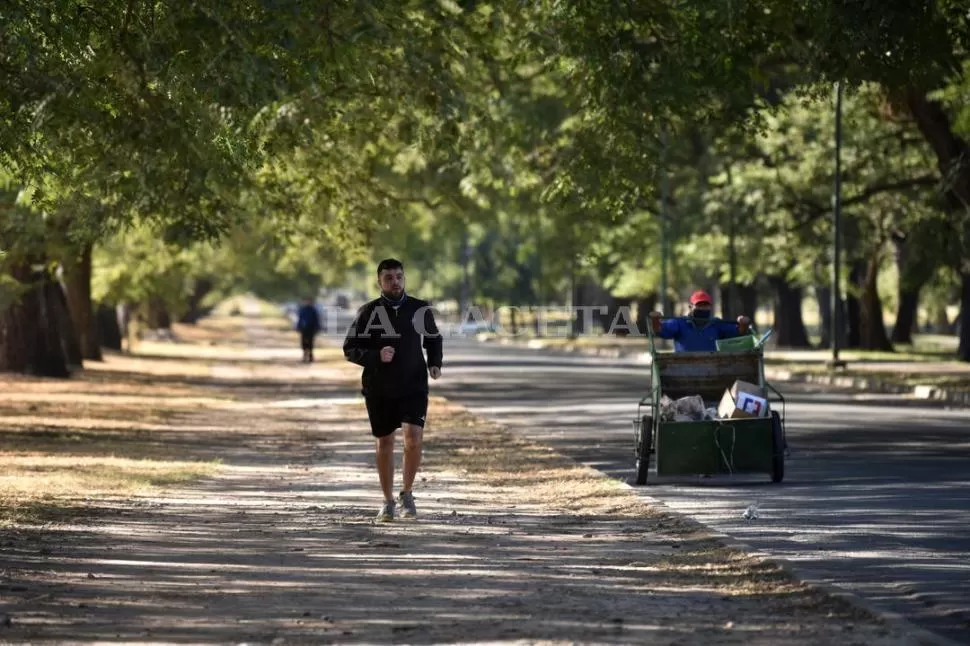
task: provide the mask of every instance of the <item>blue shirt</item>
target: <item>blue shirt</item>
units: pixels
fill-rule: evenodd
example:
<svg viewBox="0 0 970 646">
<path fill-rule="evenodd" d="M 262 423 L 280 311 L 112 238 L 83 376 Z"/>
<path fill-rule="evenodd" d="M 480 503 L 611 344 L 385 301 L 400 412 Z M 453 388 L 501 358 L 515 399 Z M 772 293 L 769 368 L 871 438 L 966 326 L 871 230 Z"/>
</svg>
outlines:
<svg viewBox="0 0 970 646">
<path fill-rule="evenodd" d="M 675 351 L 680 352 L 716 352 L 716 340 L 721 339 L 732 338 L 740 335 L 738 324 L 717 318 L 712 318 L 706 321 L 695 321 L 689 318 L 676 318 L 663 320 L 658 336 L 665 339 L 673 339 L 675 343 Z"/>
<path fill-rule="evenodd" d="M 299 309 L 296 329 L 304 333 L 315 333 L 319 332 L 321 328 L 318 311 L 314 305 L 304 305 Z"/>
</svg>

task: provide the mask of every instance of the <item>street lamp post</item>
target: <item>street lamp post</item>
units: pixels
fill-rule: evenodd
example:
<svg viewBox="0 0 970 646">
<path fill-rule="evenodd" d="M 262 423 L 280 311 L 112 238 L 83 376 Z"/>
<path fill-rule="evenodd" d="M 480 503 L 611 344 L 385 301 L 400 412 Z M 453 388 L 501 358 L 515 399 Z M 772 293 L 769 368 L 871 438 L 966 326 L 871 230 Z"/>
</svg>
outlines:
<svg viewBox="0 0 970 646">
<path fill-rule="evenodd" d="M 668 178 L 667 159 L 667 131 L 665 126 L 661 133 L 662 143 L 662 155 L 661 200 L 660 209 L 661 213 L 660 232 L 661 258 L 660 289 L 660 309 L 666 317 L 672 314 L 668 311 L 667 278 L 668 250 L 667 227 Z"/>
<path fill-rule="evenodd" d="M 836 82 L 835 112 L 835 173 L 833 197 L 833 266 L 831 292 L 832 306 L 832 328 L 831 332 L 832 356 L 828 367 L 835 368 L 846 368 L 846 362 L 840 358 L 843 328 L 842 305 L 840 291 L 841 245 L 841 154 L 842 132 L 842 109 L 843 89 L 842 82 Z"/>
</svg>

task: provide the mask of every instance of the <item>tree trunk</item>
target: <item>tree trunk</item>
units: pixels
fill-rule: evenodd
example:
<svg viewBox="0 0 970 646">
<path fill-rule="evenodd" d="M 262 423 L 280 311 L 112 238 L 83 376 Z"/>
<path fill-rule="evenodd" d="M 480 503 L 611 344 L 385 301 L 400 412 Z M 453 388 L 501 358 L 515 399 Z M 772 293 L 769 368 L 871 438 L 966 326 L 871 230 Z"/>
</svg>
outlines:
<svg viewBox="0 0 970 646">
<path fill-rule="evenodd" d="M 878 291 L 879 255 L 874 253 L 868 261 L 863 279 L 860 317 L 861 349 L 891 352 L 895 350 L 889 340 L 884 321 L 882 304 Z"/>
<path fill-rule="evenodd" d="M 803 291 L 801 287 L 792 284 L 782 277 L 773 276 L 768 279 L 776 291 L 775 308 L 774 306 L 775 318 L 774 334 L 778 346 L 796 348 L 807 348 L 811 347 L 804 325 L 802 313 L 802 301 Z"/>
<path fill-rule="evenodd" d="M 832 344 L 832 338 L 831 333 L 833 324 L 832 295 L 831 287 L 820 285 L 816 285 L 815 291 L 819 312 L 819 322 L 820 348 L 830 348 Z"/>
<path fill-rule="evenodd" d="M 965 140 L 957 135 L 943 106 L 937 101 L 929 99 L 926 93 L 916 88 L 910 88 L 905 95 L 907 105 L 921 133 L 934 151 L 941 176 L 947 180 L 947 188 L 952 204 L 956 209 L 963 210 L 970 207 L 970 165 L 965 161 L 970 154 L 970 148 Z"/>
<path fill-rule="evenodd" d="M 60 338 L 67 365 L 69 370 L 78 370 L 83 368 L 83 360 L 81 343 L 79 333 L 70 312 L 67 296 L 60 283 L 52 278 L 44 281 L 44 294 Z"/>
<path fill-rule="evenodd" d="M 849 289 L 845 299 L 845 308 L 847 331 L 845 348 L 860 348 L 862 343 L 862 318 L 860 298 L 854 292 L 864 283 L 865 267 L 861 261 L 854 261 L 851 266 L 848 278 Z"/>
<path fill-rule="evenodd" d="M 572 280 L 570 304 L 573 309 L 570 313 L 569 324 L 569 337 L 571 338 L 586 333 L 584 318 L 576 308 L 584 306 L 585 294 L 584 284 L 580 281 Z"/>
<path fill-rule="evenodd" d="M 171 318 L 166 305 L 160 298 L 153 297 L 148 304 L 146 325 L 151 330 L 165 330 L 171 328 Z"/>
<path fill-rule="evenodd" d="M 912 345 L 913 341 L 913 334 L 918 333 L 918 309 L 921 289 L 932 276 L 936 266 L 936 262 L 927 262 L 928 254 L 922 249 L 913 250 L 907 236 L 900 231 L 893 235 L 895 259 L 899 278 L 897 284 L 897 314 L 891 337 L 892 343 Z"/>
<path fill-rule="evenodd" d="M 88 244 L 81 251 L 80 255 L 75 259 L 71 259 L 65 263 L 65 283 L 70 314 L 76 328 L 83 359 L 100 361 L 102 358 L 97 336 L 97 321 L 92 314 L 91 289 L 92 259 L 92 245 Z"/>
<path fill-rule="evenodd" d="M 11 372 L 30 373 L 34 339 L 32 332 L 34 327 L 32 322 L 35 318 L 36 300 L 32 289 L 15 297 L 13 303 L 4 311 L 0 313 L 0 372 Z M 28 263 L 19 263 L 10 267 L 9 276 L 19 283 L 25 284 L 30 281 L 30 268 Z"/>
<path fill-rule="evenodd" d="M 948 201 L 957 217 L 953 218 L 955 235 L 964 236 L 968 210 L 970 206 L 970 165 L 966 161 L 970 155 L 970 147 L 965 139 L 955 133 L 948 115 L 940 102 L 930 99 L 925 92 L 918 88 L 909 88 L 905 95 L 907 105 L 921 133 L 934 151 L 941 177 L 945 179 Z M 968 320 L 966 314 L 970 305 L 970 287 L 968 283 L 967 272 L 964 268 L 961 272 L 961 292 L 960 321 Z M 970 341 L 968 337 L 970 325 L 961 325 L 959 356 L 961 360 L 970 361 Z"/>
<path fill-rule="evenodd" d="M 963 322 L 970 320 L 970 272 L 961 271 L 961 298 L 959 320 Z M 970 362 L 970 325 L 961 322 L 959 336 L 958 359 L 965 362 Z"/>
<path fill-rule="evenodd" d="M 584 307 L 589 308 L 604 308 L 602 309 L 582 310 L 574 309 L 573 315 L 574 329 L 577 334 L 591 333 L 594 326 L 599 326 L 608 331 L 612 318 L 609 314 L 613 307 L 615 299 L 602 285 L 592 279 L 580 279 L 575 282 L 573 293 L 572 304 L 574 308 Z"/>
<path fill-rule="evenodd" d="M 654 310 L 657 300 L 657 292 L 652 292 L 634 301 L 637 309 L 636 324 L 640 334 L 646 335 L 648 333 L 647 329 L 648 321 L 647 315 Z"/>
<path fill-rule="evenodd" d="M 736 226 L 736 215 L 733 208 L 728 215 L 729 241 L 728 250 L 729 272 L 729 280 L 727 286 L 721 288 L 722 317 L 727 320 L 735 319 L 741 313 L 737 311 L 739 306 L 738 297 L 737 271 Z M 730 166 L 728 166 L 728 175 L 730 183 Z"/>
<path fill-rule="evenodd" d="M 620 298 L 610 296 L 607 312 L 605 316 L 601 317 L 601 327 L 605 333 L 610 333 L 611 327 L 613 322 L 617 317 L 622 308 L 630 308 L 632 303 L 632 299 L 626 298 Z M 629 330 L 620 324 L 615 331 L 616 336 L 628 336 Z M 619 322 L 624 324 L 625 320 L 621 318 Z"/>
<path fill-rule="evenodd" d="M 121 351 L 123 337 L 116 308 L 102 303 L 97 306 L 95 319 L 99 346 L 112 350 Z"/>
<path fill-rule="evenodd" d="M 756 285 L 752 284 L 748 285 L 742 285 L 738 286 L 739 300 L 741 307 L 741 314 L 745 315 L 751 318 L 752 324 L 756 325 L 756 321 L 758 304 L 758 291 Z"/>
<path fill-rule="evenodd" d="M 37 287 L 33 292 L 37 305 L 36 332 L 37 336 L 32 371 L 39 376 L 65 378 L 69 376 L 68 359 L 64 337 L 66 325 L 63 321 L 66 308 L 56 291 L 57 285 L 47 273 L 36 273 Z"/>
<path fill-rule="evenodd" d="M 731 284 L 726 284 L 719 287 L 719 293 L 722 313 L 721 315 L 724 320 L 733 320 L 743 313 L 739 309 L 739 286 Z"/>
<path fill-rule="evenodd" d="M 0 370 L 28 373 L 40 376 L 63 378 L 70 376 L 61 332 L 63 325 L 58 319 L 58 311 L 61 307 L 58 295 L 52 288 L 56 285 L 46 271 L 31 271 L 32 262 L 28 261 L 15 265 L 10 274 L 22 284 L 29 287 L 12 307 L 3 313 L 0 334 Z"/>
<path fill-rule="evenodd" d="M 954 334 L 954 325 L 949 321 L 947 311 L 945 306 L 939 306 L 936 310 L 931 328 L 934 333 L 943 335 Z"/>
<path fill-rule="evenodd" d="M 913 333 L 917 325 L 917 317 L 920 289 L 905 289 L 901 286 L 898 292 L 899 305 L 891 338 L 891 343 L 912 345 L 913 341 Z"/>
<path fill-rule="evenodd" d="M 189 298 L 187 310 L 185 314 L 179 319 L 179 323 L 194 324 L 209 313 L 210 308 L 202 308 L 201 304 L 203 300 L 212 290 L 214 286 L 212 282 L 206 278 L 202 278 L 195 281 L 192 294 Z"/>
</svg>

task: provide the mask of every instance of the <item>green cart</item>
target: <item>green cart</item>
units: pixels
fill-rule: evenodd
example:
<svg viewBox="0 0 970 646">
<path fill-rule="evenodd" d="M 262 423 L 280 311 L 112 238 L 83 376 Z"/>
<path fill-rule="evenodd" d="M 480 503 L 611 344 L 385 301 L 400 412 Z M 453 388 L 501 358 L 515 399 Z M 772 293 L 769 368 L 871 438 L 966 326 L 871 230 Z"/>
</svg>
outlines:
<svg viewBox="0 0 970 646">
<path fill-rule="evenodd" d="M 684 352 L 658 351 L 650 330 L 650 345 L 652 378 L 650 392 L 640 400 L 634 422 L 636 466 L 635 484 L 646 485 L 653 455 L 657 476 L 765 474 L 775 483 L 783 481 L 786 449 L 784 397 L 764 378 L 763 342 L 768 335 L 757 341 L 753 335 L 718 342 L 718 352 Z M 675 401 L 683 397 L 701 396 L 705 408 L 717 407 L 725 392 L 737 379 L 758 385 L 768 393 L 769 411 L 765 417 L 674 421 L 661 419 L 661 400 L 665 395 Z M 773 406 L 781 403 L 781 415 Z"/>
</svg>

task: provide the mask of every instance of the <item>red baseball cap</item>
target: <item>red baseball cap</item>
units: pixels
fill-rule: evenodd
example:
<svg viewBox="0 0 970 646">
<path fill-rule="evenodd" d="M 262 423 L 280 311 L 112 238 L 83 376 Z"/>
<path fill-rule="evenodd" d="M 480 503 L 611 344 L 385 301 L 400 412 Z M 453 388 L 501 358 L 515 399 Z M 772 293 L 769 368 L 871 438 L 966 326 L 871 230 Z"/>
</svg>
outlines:
<svg viewBox="0 0 970 646">
<path fill-rule="evenodd" d="M 689 301 L 691 305 L 696 305 L 701 303 L 712 304 L 712 299 L 710 295 L 706 292 L 702 290 L 699 290 L 694 292 L 691 296 Z"/>
</svg>

